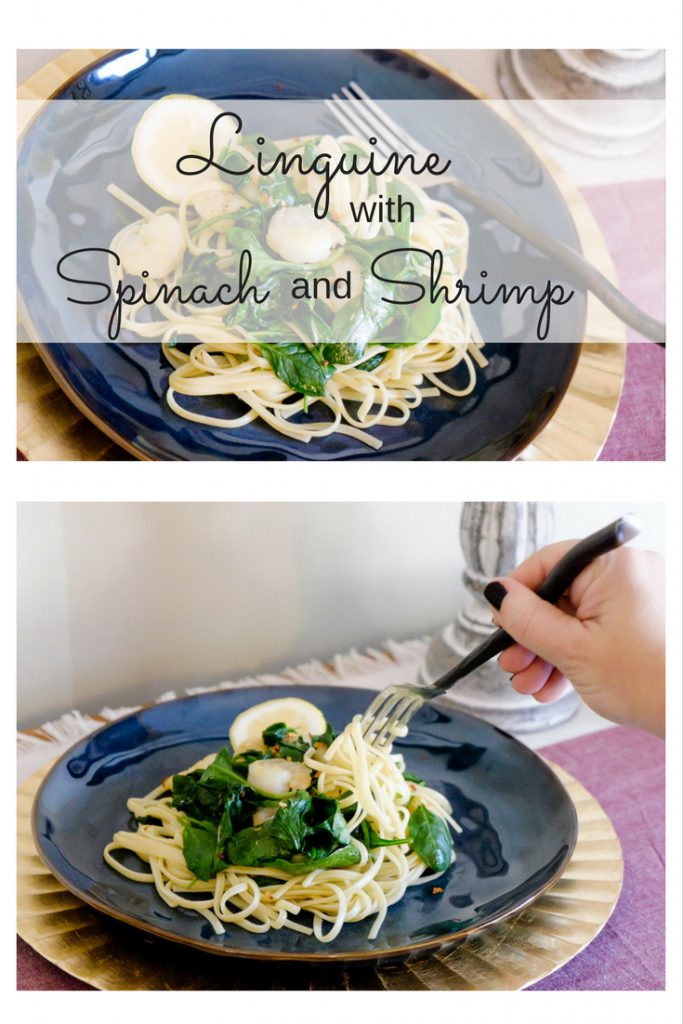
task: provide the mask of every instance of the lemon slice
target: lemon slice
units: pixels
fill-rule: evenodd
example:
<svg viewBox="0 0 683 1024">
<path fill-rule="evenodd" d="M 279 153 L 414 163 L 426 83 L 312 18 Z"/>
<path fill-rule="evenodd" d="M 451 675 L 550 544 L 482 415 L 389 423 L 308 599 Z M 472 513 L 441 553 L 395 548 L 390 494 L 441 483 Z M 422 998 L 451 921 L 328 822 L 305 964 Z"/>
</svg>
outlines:
<svg viewBox="0 0 683 1024">
<path fill-rule="evenodd" d="M 255 705 L 238 715 L 233 722 L 229 732 L 230 743 L 235 753 L 249 749 L 259 749 L 262 745 L 262 732 L 271 725 L 282 722 L 294 731 L 306 737 L 310 737 L 322 734 L 326 727 L 326 721 L 322 712 L 308 701 L 298 698 L 283 698 L 266 701 Z"/>
<path fill-rule="evenodd" d="M 162 197 L 177 204 L 208 182 L 218 180 L 218 171 L 210 166 L 200 174 L 192 175 L 181 174 L 175 167 L 179 158 L 193 153 L 208 157 L 210 150 L 210 128 L 221 108 L 210 100 L 190 95 L 171 94 L 155 102 L 145 111 L 135 130 L 131 147 L 134 164 L 141 179 Z M 214 136 L 214 159 L 217 160 L 224 145 L 237 141 L 234 119 L 226 117 L 218 123 Z M 188 169 L 192 169 L 192 164 L 188 161 Z"/>
</svg>

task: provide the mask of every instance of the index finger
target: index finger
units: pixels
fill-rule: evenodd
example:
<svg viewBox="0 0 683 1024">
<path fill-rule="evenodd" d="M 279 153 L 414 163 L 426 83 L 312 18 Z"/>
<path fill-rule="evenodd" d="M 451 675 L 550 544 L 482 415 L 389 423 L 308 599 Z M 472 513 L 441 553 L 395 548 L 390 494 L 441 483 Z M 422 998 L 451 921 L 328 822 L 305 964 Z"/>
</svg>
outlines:
<svg viewBox="0 0 683 1024">
<path fill-rule="evenodd" d="M 535 592 L 562 557 L 578 543 L 578 540 L 569 540 L 554 543 L 542 548 L 517 566 L 508 576 L 517 580 Z"/>
</svg>

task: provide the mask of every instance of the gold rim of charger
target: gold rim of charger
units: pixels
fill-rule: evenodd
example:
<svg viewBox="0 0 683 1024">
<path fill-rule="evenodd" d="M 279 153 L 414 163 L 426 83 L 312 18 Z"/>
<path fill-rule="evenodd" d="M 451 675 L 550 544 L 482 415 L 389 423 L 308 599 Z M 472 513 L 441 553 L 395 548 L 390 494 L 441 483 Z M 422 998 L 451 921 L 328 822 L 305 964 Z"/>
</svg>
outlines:
<svg viewBox="0 0 683 1024">
<path fill-rule="evenodd" d="M 323 962 L 297 964 L 268 961 L 271 988 L 466 990 L 519 990 L 539 981 L 572 960 L 600 933 L 616 906 L 623 880 L 623 856 L 613 824 L 595 798 L 573 776 L 549 762 L 567 791 L 577 813 L 578 833 L 575 850 L 562 876 L 530 905 L 453 948 L 393 966 Z M 96 911 L 66 889 L 43 864 L 32 838 L 31 815 L 36 793 L 52 765 L 52 761 L 23 782 L 17 796 L 17 866 L 18 934 L 39 954 L 70 975 L 101 990 L 263 988 L 263 959 L 228 959 L 157 939 Z"/>
</svg>

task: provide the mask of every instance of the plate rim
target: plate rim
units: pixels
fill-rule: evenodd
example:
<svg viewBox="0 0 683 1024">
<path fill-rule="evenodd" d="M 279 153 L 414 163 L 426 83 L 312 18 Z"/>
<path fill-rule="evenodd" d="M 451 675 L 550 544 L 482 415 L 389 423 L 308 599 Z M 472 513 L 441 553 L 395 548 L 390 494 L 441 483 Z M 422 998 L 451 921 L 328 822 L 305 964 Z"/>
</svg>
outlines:
<svg viewBox="0 0 683 1024">
<path fill-rule="evenodd" d="M 112 727 L 132 718 L 145 711 L 204 698 L 210 698 L 245 690 L 255 692 L 289 689 L 300 691 L 307 685 L 294 683 L 234 686 L 228 689 L 188 695 L 161 702 L 147 702 L 128 714 L 107 722 L 92 732 L 80 738 L 58 757 L 50 767 L 36 792 L 31 809 L 31 833 L 38 855 L 45 866 L 67 890 L 94 909 L 127 925 L 180 945 L 188 946 L 212 955 L 251 960 L 276 960 L 281 962 L 316 963 L 327 960 L 347 963 L 369 961 L 377 963 L 409 959 L 414 955 L 450 948 L 514 915 L 538 899 L 561 878 L 574 852 L 578 834 L 578 820 L 575 807 L 561 779 L 546 760 L 511 734 L 478 717 L 454 707 L 441 697 L 434 701 L 435 706 L 444 705 L 449 712 L 484 723 L 535 759 L 544 771 L 548 772 L 560 788 L 572 815 L 572 834 L 560 866 L 544 884 L 513 907 L 496 915 L 486 922 L 420 942 L 384 950 L 333 952 L 326 949 L 310 953 L 249 950 L 222 945 L 213 946 L 207 941 L 184 937 L 147 922 L 143 922 L 101 902 L 76 887 L 45 857 L 37 822 L 40 798 L 53 775 L 80 745 Z M 316 687 L 330 690 L 343 689 L 338 685 L 320 683 Z M 352 687 L 345 689 L 364 690 L 371 694 L 377 691 L 369 687 Z"/>
<path fill-rule="evenodd" d="M 58 366 L 51 351 L 52 343 L 32 342 L 33 347 L 54 380 L 69 399 L 89 421 L 113 441 L 138 460 L 154 462 L 163 461 L 214 461 L 210 459 L 201 458 L 182 460 L 169 455 L 164 458 L 156 457 L 148 454 L 132 440 L 127 439 L 118 433 L 114 427 L 104 420 L 91 408 Z M 509 447 L 505 456 L 500 459 L 487 459 L 482 461 L 513 461 L 530 447 L 555 416 L 570 388 L 580 362 L 584 343 L 577 341 L 565 343 L 573 349 L 572 357 L 566 384 L 556 394 L 543 415 L 539 417 L 533 432 Z M 326 460 L 315 460 L 297 456 L 286 460 L 308 462 L 325 461 L 329 463 L 375 461 L 372 451 L 347 458 L 333 458 Z M 437 458 L 428 461 L 476 461 L 479 456 L 476 452 L 465 460 L 456 458 Z M 235 461 L 235 455 L 223 455 L 215 460 L 221 462 Z M 20 311 L 23 320 L 26 306 L 21 295 Z M 413 459 L 391 459 L 390 461 L 416 461 Z M 57 343 L 61 350 L 65 343 Z M 29 326 L 33 325 L 25 314 Z M 165 395 L 160 401 L 165 401 Z"/>
</svg>

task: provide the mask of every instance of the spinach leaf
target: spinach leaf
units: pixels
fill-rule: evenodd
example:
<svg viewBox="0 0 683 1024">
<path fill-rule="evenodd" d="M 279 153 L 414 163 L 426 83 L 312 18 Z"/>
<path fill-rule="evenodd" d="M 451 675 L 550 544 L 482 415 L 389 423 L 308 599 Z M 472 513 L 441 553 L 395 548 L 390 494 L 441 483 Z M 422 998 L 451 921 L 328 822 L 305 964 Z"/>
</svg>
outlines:
<svg viewBox="0 0 683 1024">
<path fill-rule="evenodd" d="M 323 366 L 305 343 L 280 344 L 275 345 L 259 342 L 260 350 L 277 375 L 292 391 L 313 397 L 319 397 L 325 394 L 327 380 L 334 372 L 334 366 Z"/>
<path fill-rule="evenodd" d="M 325 345 L 323 352 L 324 358 L 331 362 L 338 364 L 348 364 L 354 362 L 362 356 L 365 348 L 365 343 L 358 343 L 344 342 Z"/>
<path fill-rule="evenodd" d="M 251 827 L 244 829 L 236 834 L 228 841 L 226 852 L 229 863 L 237 865 L 257 866 L 290 851 L 272 833 L 272 820 L 257 828 Z"/>
<path fill-rule="evenodd" d="M 301 201 L 301 197 L 294 186 L 291 180 L 280 172 L 276 172 L 269 176 L 261 178 L 258 183 L 258 194 L 261 202 L 267 209 L 274 209 L 278 207 L 295 205 Z"/>
<path fill-rule="evenodd" d="M 310 873 L 315 870 L 347 867 L 357 864 L 360 860 L 361 855 L 357 847 L 352 845 L 340 848 L 328 855 L 300 861 L 289 861 L 279 858 L 268 861 L 266 866 L 284 871 L 290 874 L 298 875 Z"/>
<path fill-rule="evenodd" d="M 172 781 L 172 806 L 176 807 L 182 810 L 186 809 L 185 805 L 191 803 L 195 798 L 197 786 L 197 781 L 201 773 L 196 771 L 191 773 L 173 776 Z"/>
<path fill-rule="evenodd" d="M 386 254 L 388 250 L 388 238 L 383 235 L 369 240 L 360 241 L 356 239 L 352 239 L 347 243 L 345 251 L 350 255 L 354 256 L 364 272 L 368 272 L 375 257 Z"/>
<path fill-rule="evenodd" d="M 205 786 L 200 783 L 202 772 L 197 770 L 186 775 L 177 775 L 173 777 L 171 805 L 193 818 L 217 821 L 222 813 L 226 792 L 225 786 L 216 787 L 212 786 Z"/>
<path fill-rule="evenodd" d="M 226 232 L 229 245 L 234 251 L 236 255 L 244 251 L 249 251 L 252 258 L 252 274 L 255 280 L 260 282 L 274 272 L 291 271 L 292 265 L 269 254 L 251 230 L 232 225 Z"/>
<path fill-rule="evenodd" d="M 424 805 L 420 804 L 412 813 L 409 821 L 408 838 L 413 849 L 429 868 L 435 871 L 443 871 L 447 869 L 451 862 L 453 843 L 449 829 L 445 821 L 427 809 Z"/>
<path fill-rule="evenodd" d="M 261 735 L 267 748 L 277 748 L 277 756 L 289 759 L 293 761 L 302 761 L 305 753 L 309 749 L 311 744 L 305 739 L 296 734 L 283 723 L 278 723 L 268 727 Z"/>
<path fill-rule="evenodd" d="M 248 770 L 248 766 L 254 761 L 264 759 L 264 753 L 260 750 L 252 750 L 241 751 L 240 753 L 233 758 L 233 766 L 239 771 L 242 767 Z"/>
<path fill-rule="evenodd" d="M 395 201 L 396 208 L 399 204 L 401 198 L 405 203 L 412 202 L 415 220 L 419 219 L 424 214 L 424 206 L 411 186 L 403 181 L 392 179 L 387 186 L 388 197 Z M 411 221 L 407 209 L 404 207 L 400 221 L 394 221 L 393 225 L 396 236 L 403 240 L 409 240 Z"/>
<path fill-rule="evenodd" d="M 423 340 L 431 335 L 440 322 L 442 313 L 442 300 L 432 303 L 425 297 L 413 306 L 401 308 L 412 311 L 405 318 L 405 328 L 404 343 L 413 344 Z"/>
<path fill-rule="evenodd" d="M 252 206 L 240 209 L 232 215 L 231 219 L 232 225 L 240 228 L 244 228 L 256 235 L 265 234 L 266 228 L 266 220 L 268 216 L 268 212 L 263 206 Z"/>
<path fill-rule="evenodd" d="M 247 300 L 233 305 L 222 319 L 226 326 L 240 326 L 256 340 L 279 342 L 291 342 L 294 335 L 291 329 L 286 326 L 286 321 L 294 315 L 294 301 L 287 287 L 286 279 L 282 273 L 274 273 L 258 282 L 260 293 L 269 295 L 267 301 L 260 303 L 255 301 L 252 295 L 248 296 Z M 277 318 L 273 317 L 273 312 L 277 312 Z"/>
<path fill-rule="evenodd" d="M 262 752 L 253 752 L 254 756 L 247 759 L 233 758 L 227 748 L 222 748 L 213 763 L 203 770 L 198 770 L 185 775 L 177 775 L 173 777 L 172 805 L 185 812 L 189 817 L 199 820 L 208 820 L 216 824 L 222 822 L 223 839 L 238 830 L 243 821 L 250 817 L 256 807 L 271 802 L 272 794 L 267 794 L 248 785 L 246 779 L 246 769 L 251 760 L 263 758 Z M 223 813 L 229 807 L 231 828 Z M 285 798 L 277 798 L 276 803 Z"/>
<path fill-rule="evenodd" d="M 335 316 L 331 326 L 332 336 L 345 339 L 345 344 L 361 354 L 365 346 L 377 337 L 381 330 L 391 320 L 392 314 L 389 303 L 383 300 L 391 297 L 391 287 L 370 275 L 365 281 L 362 294 L 347 301 Z"/>
<path fill-rule="evenodd" d="M 233 767 L 234 760 L 227 748 L 223 746 L 210 766 L 203 770 L 200 780 L 200 785 L 208 785 L 215 784 L 224 788 L 237 785 L 243 787 L 246 783 L 246 778 Z"/>
<path fill-rule="evenodd" d="M 290 177 L 283 175 L 281 171 L 275 169 L 272 174 L 265 176 L 257 176 L 255 180 L 257 187 L 259 201 L 266 207 L 272 209 L 278 206 L 294 204 L 301 201 L 301 197 L 294 186 Z M 278 147 L 268 138 L 261 144 L 257 144 L 255 134 L 241 137 L 241 144 L 253 148 L 259 147 L 263 156 L 271 166 L 279 154 Z M 228 180 L 238 192 L 242 193 L 245 187 L 257 172 L 253 170 L 249 174 L 229 176 L 221 172 L 221 177 Z M 247 159 L 237 152 L 230 155 L 230 165 L 235 171 L 247 167 Z M 249 196 L 250 201 L 254 200 Z"/>
<path fill-rule="evenodd" d="M 361 344 L 345 342 L 343 343 L 333 343 L 325 345 L 322 350 L 325 359 L 338 365 L 350 364 L 361 358 L 366 347 L 365 343 Z M 386 353 L 380 351 L 367 360 L 358 364 L 358 368 L 366 371 L 370 371 L 375 368 L 384 360 Z"/>
<path fill-rule="evenodd" d="M 238 830 L 243 820 L 250 818 L 256 805 L 255 800 L 249 797 L 247 791 L 235 788 L 229 792 L 225 802 L 223 812 L 218 824 L 217 835 L 217 845 L 220 850 L 224 850 L 225 844 Z"/>
<path fill-rule="evenodd" d="M 178 278 L 177 283 L 180 287 L 183 296 L 187 296 L 194 287 L 204 285 L 210 290 L 215 290 L 217 285 L 226 283 L 226 277 L 217 270 L 217 254 L 212 252 L 202 252 L 192 257 L 182 275 Z"/>
<path fill-rule="evenodd" d="M 218 163 L 223 166 L 229 166 L 232 172 L 219 171 L 219 178 L 223 181 L 231 185 L 238 193 L 242 193 L 250 181 L 255 170 L 246 170 L 252 161 L 248 160 L 241 152 L 231 152 L 231 146 L 225 146 L 219 154 Z"/>
<path fill-rule="evenodd" d="M 311 821 L 316 833 L 316 837 L 320 842 L 320 831 L 328 833 L 341 845 L 348 845 L 351 841 L 351 837 L 347 827 L 346 821 L 339 807 L 337 800 L 325 796 L 317 795 L 312 798 Z"/>
<path fill-rule="evenodd" d="M 321 743 L 329 747 L 335 738 L 335 734 L 333 729 L 329 722 L 326 721 L 326 730 L 321 734 L 313 736 L 311 740 L 312 744 Z"/>
<path fill-rule="evenodd" d="M 188 867 L 200 880 L 207 881 L 215 875 L 223 866 L 217 856 L 217 828 L 212 822 L 198 821 L 183 817 L 183 854 Z"/>
<path fill-rule="evenodd" d="M 370 372 L 380 365 L 386 356 L 386 352 L 379 352 L 369 359 L 358 365 L 358 369 Z"/>
<path fill-rule="evenodd" d="M 335 362 L 324 353 L 323 345 L 330 339 L 330 326 L 320 311 L 326 312 L 326 307 L 320 303 L 307 302 L 303 305 L 299 304 L 295 311 L 297 324 L 304 333 L 307 338 L 317 346 L 311 349 L 313 354 L 323 366 L 328 362 Z"/>
<path fill-rule="evenodd" d="M 385 846 L 400 845 L 407 843 L 409 839 L 405 838 L 385 839 L 381 837 L 367 820 L 363 820 L 360 826 L 361 840 L 368 849 L 372 849 Z"/>
<path fill-rule="evenodd" d="M 270 832 L 285 848 L 299 853 L 304 849 L 304 842 L 312 831 L 306 821 L 306 815 L 311 811 L 312 799 L 305 791 L 298 791 L 284 807 L 280 807 L 272 821 Z"/>
<path fill-rule="evenodd" d="M 292 731 L 284 722 L 279 722 L 268 726 L 262 733 L 263 740 L 266 746 L 271 747 L 278 745 L 285 741 L 286 735 Z"/>
</svg>

